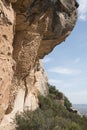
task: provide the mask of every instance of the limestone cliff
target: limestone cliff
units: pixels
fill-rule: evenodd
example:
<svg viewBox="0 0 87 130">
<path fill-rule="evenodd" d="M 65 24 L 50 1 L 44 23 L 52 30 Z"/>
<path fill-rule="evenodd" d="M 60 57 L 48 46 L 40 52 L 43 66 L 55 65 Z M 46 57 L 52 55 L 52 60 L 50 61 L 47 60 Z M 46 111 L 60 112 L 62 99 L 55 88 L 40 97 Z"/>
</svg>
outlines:
<svg viewBox="0 0 87 130">
<path fill-rule="evenodd" d="M 35 110 L 38 106 L 38 100 L 37 96 L 39 92 L 40 93 L 44 95 L 47 95 L 48 91 L 47 84 L 48 83 L 46 74 L 45 73 L 40 62 L 40 61 L 44 56 L 52 51 L 54 47 L 64 41 L 67 36 L 69 35 L 73 28 L 76 22 L 77 18 L 77 11 L 78 3 L 74 0 L 19 0 L 0 0 L 0 120 L 2 120 L 1 124 L 5 124 L 5 120 L 7 123 L 7 119 L 9 121 L 14 116 L 17 111 L 22 111 L 27 108 L 31 110 Z M 4 128 L 4 130 L 7 129 L 8 128 Z"/>
</svg>

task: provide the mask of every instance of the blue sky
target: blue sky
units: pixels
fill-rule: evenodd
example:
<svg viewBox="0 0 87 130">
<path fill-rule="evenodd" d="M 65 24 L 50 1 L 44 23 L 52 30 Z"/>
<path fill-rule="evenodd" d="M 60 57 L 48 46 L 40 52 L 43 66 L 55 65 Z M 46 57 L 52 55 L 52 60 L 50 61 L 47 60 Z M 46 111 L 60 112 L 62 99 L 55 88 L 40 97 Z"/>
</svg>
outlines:
<svg viewBox="0 0 87 130">
<path fill-rule="evenodd" d="M 48 76 L 49 83 L 56 86 L 58 90 L 62 91 L 70 100 L 73 104 L 87 104 L 87 0 L 78 0 L 80 5 L 79 8 L 79 15 L 77 23 L 74 29 L 71 34 L 66 40 L 66 41 L 59 45 L 48 55 L 42 60 L 45 70 Z"/>
</svg>

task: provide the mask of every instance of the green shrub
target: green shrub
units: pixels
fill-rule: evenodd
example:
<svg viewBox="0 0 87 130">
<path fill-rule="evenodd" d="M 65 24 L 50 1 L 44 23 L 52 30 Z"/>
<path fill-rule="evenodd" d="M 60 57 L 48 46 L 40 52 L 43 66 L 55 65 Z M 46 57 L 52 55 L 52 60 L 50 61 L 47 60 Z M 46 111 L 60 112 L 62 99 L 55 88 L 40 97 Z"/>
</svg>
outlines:
<svg viewBox="0 0 87 130">
<path fill-rule="evenodd" d="M 69 111 L 70 107 L 72 107 L 72 105 L 70 101 L 69 101 L 67 97 L 65 97 L 64 100 L 64 105 Z"/>
<path fill-rule="evenodd" d="M 81 127 L 77 124 L 73 122 L 72 123 L 69 129 L 70 130 L 81 130 Z"/>
<path fill-rule="evenodd" d="M 24 113 L 18 114 L 16 114 L 15 121 L 17 126 L 16 129 L 19 130 L 86 130 L 87 128 L 87 118 L 85 117 L 83 117 L 83 118 L 78 115 L 74 113 L 69 112 L 68 110 L 71 106 L 71 104 L 68 99 L 68 98 L 65 97 L 64 105 L 66 106 L 61 106 L 63 105 L 59 104 L 57 100 L 59 92 L 54 86 L 50 86 L 49 91 L 50 93 L 46 97 L 39 95 L 39 108 L 37 110 L 33 111 L 27 111 L 29 110 L 22 112 Z"/>
<path fill-rule="evenodd" d="M 37 111 L 31 112 L 33 111 L 27 111 L 29 110 L 22 112 L 24 113 L 18 114 L 16 114 L 16 120 L 17 128 L 15 129 L 20 130 L 41 130 L 42 129 L 43 130 L 45 122 L 44 124 L 45 119 L 44 121 L 44 116 L 43 112 L 39 109 L 35 110 Z"/>
</svg>

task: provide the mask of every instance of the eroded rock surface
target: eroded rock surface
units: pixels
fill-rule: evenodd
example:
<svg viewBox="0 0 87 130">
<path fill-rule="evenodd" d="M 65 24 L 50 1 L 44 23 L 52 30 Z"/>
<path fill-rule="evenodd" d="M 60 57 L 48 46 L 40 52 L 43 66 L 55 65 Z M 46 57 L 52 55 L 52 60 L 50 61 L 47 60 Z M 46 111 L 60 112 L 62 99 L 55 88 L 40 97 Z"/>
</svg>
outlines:
<svg viewBox="0 0 87 130">
<path fill-rule="evenodd" d="M 6 124 L 6 119 L 8 123 L 12 117 L 14 117 L 16 112 L 21 111 L 22 111 L 27 108 L 31 110 L 35 110 L 38 106 L 38 99 L 37 97 L 40 92 L 43 96 L 48 94 L 48 90 L 47 86 L 48 82 L 47 77 L 44 71 L 40 62 L 40 58 L 41 59 L 47 54 L 51 52 L 55 46 L 59 44 L 66 39 L 67 36 L 69 35 L 73 28 L 76 22 L 77 18 L 77 11 L 78 3 L 74 0 L 20 0 L 0 0 L 0 113 L 2 113 L 0 119 L 3 122 L 0 124 Z M 1 127 L 0 130 L 10 130 L 10 127 L 9 129 L 5 127 L 5 128 Z"/>
<path fill-rule="evenodd" d="M 4 114 L 7 108 L 8 108 L 9 98 L 10 91 L 13 75 L 13 71 L 12 67 L 14 64 L 13 58 L 12 57 L 12 53 L 13 49 L 12 46 L 14 34 L 14 28 L 13 30 L 14 24 L 14 19 L 15 21 L 14 12 L 11 6 L 7 6 L 9 5 L 4 1 L 0 1 L 0 120 L 3 114 L 4 116 L 3 112 Z"/>
</svg>

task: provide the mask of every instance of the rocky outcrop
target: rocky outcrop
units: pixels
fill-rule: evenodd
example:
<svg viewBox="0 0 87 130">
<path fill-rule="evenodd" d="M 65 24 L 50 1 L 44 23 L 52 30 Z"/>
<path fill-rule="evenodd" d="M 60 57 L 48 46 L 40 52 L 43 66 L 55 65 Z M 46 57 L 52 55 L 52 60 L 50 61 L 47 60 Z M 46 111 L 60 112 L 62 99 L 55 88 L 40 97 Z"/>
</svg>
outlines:
<svg viewBox="0 0 87 130">
<path fill-rule="evenodd" d="M 76 1 L 74 0 L 19 0 L 0 0 L 0 67 L 0 111 L 1 115 L 0 120 L 4 119 L 2 124 L 3 124 L 5 119 L 7 119 L 7 117 L 12 118 L 14 114 L 18 111 L 22 111 L 27 108 L 31 110 L 35 110 L 38 106 L 38 99 L 37 97 L 39 93 L 44 94 L 42 95 L 47 95 L 48 91 L 47 85 L 48 81 L 47 82 L 47 77 L 43 69 L 39 60 L 43 58 L 46 54 L 50 53 L 56 45 L 60 44 L 69 35 L 73 28 L 76 22 L 77 18 L 77 9 L 78 5 Z"/>
<path fill-rule="evenodd" d="M 11 6 L 8 6 L 6 2 L 4 1 L 0 1 L 0 113 L 1 113 L 0 116 L 1 116 L 0 118 L 1 120 L 2 115 L 4 115 L 3 112 L 4 114 L 7 108 L 8 108 L 9 98 L 9 94 L 11 87 L 11 85 L 13 77 L 13 72 L 14 74 L 12 67 L 14 65 L 14 61 L 12 57 L 12 53 L 13 49 L 12 44 L 13 43 L 14 31 L 13 26 L 14 28 L 14 20 L 15 22 L 14 12 Z"/>
</svg>

